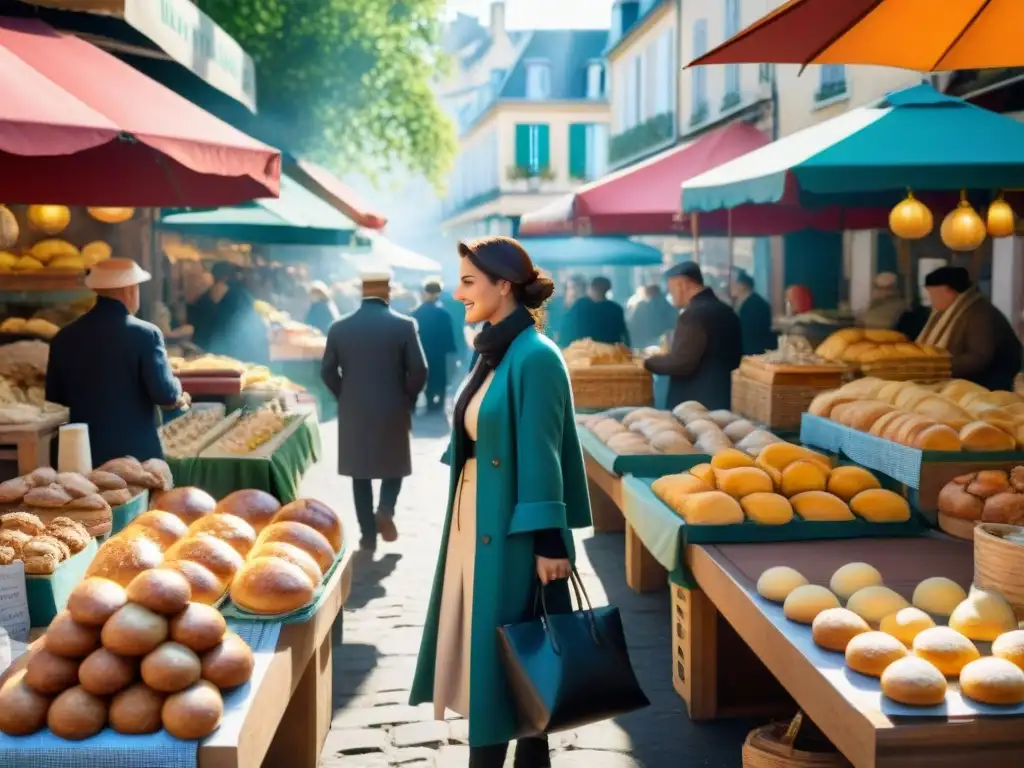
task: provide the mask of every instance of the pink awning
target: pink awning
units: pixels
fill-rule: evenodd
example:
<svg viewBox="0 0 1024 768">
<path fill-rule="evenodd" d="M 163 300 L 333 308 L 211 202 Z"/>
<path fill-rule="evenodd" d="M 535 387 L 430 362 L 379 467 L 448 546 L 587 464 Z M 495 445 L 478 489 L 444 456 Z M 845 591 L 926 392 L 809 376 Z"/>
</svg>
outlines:
<svg viewBox="0 0 1024 768">
<path fill-rule="evenodd" d="M 372 211 L 362 202 L 354 192 L 330 171 L 308 160 L 297 159 L 295 163 L 299 172 L 289 167 L 289 172 L 296 180 L 315 194 L 330 203 L 360 226 L 367 229 L 380 230 L 386 226 L 388 220 L 386 216 Z"/>
</svg>

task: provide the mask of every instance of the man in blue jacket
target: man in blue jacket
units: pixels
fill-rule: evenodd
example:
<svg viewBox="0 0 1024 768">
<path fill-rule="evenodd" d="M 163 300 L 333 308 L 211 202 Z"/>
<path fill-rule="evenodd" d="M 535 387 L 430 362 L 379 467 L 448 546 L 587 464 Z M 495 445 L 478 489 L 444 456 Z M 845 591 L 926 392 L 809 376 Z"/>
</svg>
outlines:
<svg viewBox="0 0 1024 768">
<path fill-rule="evenodd" d="M 69 407 L 71 422 L 88 424 L 93 465 L 97 466 L 113 458 L 132 456 L 141 461 L 163 456 L 158 433 L 160 421 L 158 407 L 167 410 L 188 406 L 189 399 L 172 373 L 162 335 L 156 326 L 133 317 L 140 307 L 139 285 L 152 277 L 130 259 L 109 259 L 96 264 L 84 283 L 97 294 L 97 302 L 91 310 L 61 330 L 51 341 L 46 380 L 46 400 Z"/>
</svg>

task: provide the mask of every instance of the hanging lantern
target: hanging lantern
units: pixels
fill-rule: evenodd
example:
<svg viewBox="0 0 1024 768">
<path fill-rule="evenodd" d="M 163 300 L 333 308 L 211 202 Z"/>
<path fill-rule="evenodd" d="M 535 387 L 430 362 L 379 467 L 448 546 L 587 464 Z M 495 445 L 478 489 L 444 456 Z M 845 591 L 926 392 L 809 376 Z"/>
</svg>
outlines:
<svg viewBox="0 0 1024 768">
<path fill-rule="evenodd" d="M 960 202 L 957 207 L 946 216 L 941 225 L 940 233 L 943 243 L 952 250 L 964 252 L 974 251 L 983 243 L 987 233 L 985 224 L 966 198 L 966 192 L 962 190 Z"/>
<path fill-rule="evenodd" d="M 81 251 L 81 255 L 89 266 L 93 266 L 98 262 L 110 258 L 112 254 L 112 249 L 110 245 L 103 241 L 98 240 L 89 243 L 82 247 Z"/>
<path fill-rule="evenodd" d="M 111 224 L 118 224 L 123 223 L 131 219 L 134 215 L 135 209 L 130 207 L 90 207 L 87 209 L 90 216 L 101 222 Z"/>
<path fill-rule="evenodd" d="M 13 213 L 4 205 L 0 205 L 0 250 L 13 248 L 17 241 L 19 236 L 19 228 L 17 220 Z"/>
<path fill-rule="evenodd" d="M 55 235 L 60 233 L 70 224 L 71 216 L 70 211 L 65 205 L 29 205 L 27 212 L 28 225 L 35 231 L 48 235 Z"/>
<path fill-rule="evenodd" d="M 923 238 L 930 234 L 933 228 L 933 216 L 928 207 L 914 197 L 912 191 L 908 190 L 907 197 L 893 208 L 889 216 L 889 223 L 891 231 L 899 237 L 908 240 L 914 240 Z"/>
<path fill-rule="evenodd" d="M 1001 238 L 1013 235 L 1015 231 L 1015 215 L 1010 205 L 1003 198 L 1000 192 L 997 197 L 990 205 L 987 212 L 987 233 L 994 238 Z"/>
</svg>

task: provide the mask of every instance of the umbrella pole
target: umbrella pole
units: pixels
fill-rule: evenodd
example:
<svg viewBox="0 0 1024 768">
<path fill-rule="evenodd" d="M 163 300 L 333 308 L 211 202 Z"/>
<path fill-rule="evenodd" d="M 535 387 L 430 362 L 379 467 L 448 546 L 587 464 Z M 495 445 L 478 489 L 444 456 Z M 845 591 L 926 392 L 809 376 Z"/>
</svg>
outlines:
<svg viewBox="0 0 1024 768">
<path fill-rule="evenodd" d="M 697 212 L 693 212 L 691 215 L 691 230 L 693 241 L 693 259 L 695 263 L 700 264 L 700 249 L 699 226 L 699 216 Z"/>
</svg>

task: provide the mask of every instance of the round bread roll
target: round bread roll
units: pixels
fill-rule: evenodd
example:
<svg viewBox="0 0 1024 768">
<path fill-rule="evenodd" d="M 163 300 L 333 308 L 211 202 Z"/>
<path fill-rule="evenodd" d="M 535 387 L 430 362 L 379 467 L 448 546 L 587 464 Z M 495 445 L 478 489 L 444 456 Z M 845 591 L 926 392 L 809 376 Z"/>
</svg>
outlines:
<svg viewBox="0 0 1024 768">
<path fill-rule="evenodd" d="M 900 595 L 894 591 L 884 586 L 869 586 L 861 589 L 854 593 L 849 599 L 846 607 L 858 614 L 873 626 L 877 627 L 884 617 L 908 607 L 909 603 Z"/>
<path fill-rule="evenodd" d="M 878 570 L 869 564 L 861 562 L 853 562 L 842 566 L 834 573 L 830 581 L 830 589 L 843 601 L 848 601 L 852 595 L 864 587 L 875 586 L 881 586 L 883 582 L 882 576 Z"/>
<path fill-rule="evenodd" d="M 216 576 L 222 579 L 231 579 L 242 567 L 244 560 L 232 546 L 207 534 L 201 534 L 194 536 L 188 536 L 169 548 L 165 556 L 167 561 L 189 560 L 204 566 Z"/>
<path fill-rule="evenodd" d="M 192 602 L 185 610 L 171 619 L 169 629 L 170 637 L 174 642 L 182 644 L 197 653 L 203 653 L 217 646 L 223 639 L 227 630 L 225 619 L 219 611 L 207 605 Z"/>
<path fill-rule="evenodd" d="M 187 689 L 171 695 L 166 699 L 162 708 L 161 718 L 165 729 L 172 735 L 183 740 L 196 740 L 206 737 L 219 726 L 223 712 L 223 701 L 219 690 L 209 682 L 201 680 Z"/>
<path fill-rule="evenodd" d="M 1002 634 L 1016 629 L 1018 623 L 1013 608 L 1001 594 L 992 590 L 982 589 L 972 585 L 967 598 L 958 605 L 949 617 L 948 625 L 973 641 L 992 642 Z"/>
<path fill-rule="evenodd" d="M 948 627 L 937 626 L 925 630 L 917 634 L 912 645 L 914 655 L 931 663 L 948 677 L 956 678 L 964 666 L 980 657 L 979 651 L 970 640 L 958 632 Z"/>
<path fill-rule="evenodd" d="M 261 534 L 257 543 L 260 544 L 278 541 L 294 545 L 311 555 L 316 561 L 322 572 L 326 572 L 332 564 L 336 554 L 329 542 L 321 533 L 306 525 L 295 521 L 272 522 Z"/>
<path fill-rule="evenodd" d="M 133 578 L 143 571 L 158 567 L 163 560 L 163 554 L 157 544 L 146 538 L 140 537 L 114 537 L 105 542 L 97 553 L 87 572 L 86 577 L 98 576 L 114 581 L 126 588 Z"/>
<path fill-rule="evenodd" d="M 947 686 L 947 681 L 941 671 L 928 661 L 914 656 L 907 656 L 891 663 L 882 673 L 880 683 L 883 694 L 895 702 L 913 706 L 935 706 L 944 703 Z"/>
<path fill-rule="evenodd" d="M 178 613 L 188 605 L 191 599 L 191 587 L 184 575 L 177 571 L 164 568 L 158 568 L 140 574 L 127 587 L 126 593 L 130 601 L 159 614 L 170 615 Z"/>
<path fill-rule="evenodd" d="M 189 527 L 189 535 L 208 534 L 230 545 L 244 559 L 249 553 L 256 541 L 257 536 L 256 532 L 250 524 L 241 518 L 233 515 L 216 513 L 201 518 Z"/>
<path fill-rule="evenodd" d="M 227 631 L 222 642 L 202 656 L 201 662 L 202 678 L 210 682 L 222 690 L 230 689 L 248 682 L 254 669 L 254 656 L 249 646 L 235 633 Z"/>
<path fill-rule="evenodd" d="M 283 542 L 270 542 L 259 545 L 252 550 L 251 559 L 262 557 L 277 557 L 301 568 L 314 584 L 319 584 L 323 575 L 317 562 L 306 552 L 291 544 Z"/>
<path fill-rule="evenodd" d="M 272 520 L 276 523 L 290 521 L 301 523 L 310 527 L 324 535 L 335 554 L 341 550 L 343 539 L 342 526 L 340 516 L 333 510 L 321 502 L 311 499 L 299 499 L 282 507 Z"/>
<path fill-rule="evenodd" d="M 247 521 L 257 533 L 267 526 L 281 508 L 280 502 L 271 495 L 262 490 L 247 489 L 234 492 L 223 498 L 217 505 L 216 513 L 233 515 Z"/>
<path fill-rule="evenodd" d="M 914 638 L 921 632 L 936 625 L 933 619 L 926 612 L 914 607 L 908 607 L 884 617 L 880 623 L 880 630 L 895 637 L 908 647 L 912 646 Z"/>
<path fill-rule="evenodd" d="M 845 652 L 850 640 L 856 636 L 870 631 L 870 627 L 861 617 L 845 608 L 832 608 L 820 612 L 814 619 L 812 623 L 812 636 L 815 643 L 821 647 L 838 652 Z"/>
<path fill-rule="evenodd" d="M 200 658 L 190 648 L 175 642 L 165 642 L 143 658 L 141 665 L 141 677 L 149 687 L 159 692 L 174 693 L 183 690 L 199 680 L 201 672 Z"/>
<path fill-rule="evenodd" d="M 56 655 L 43 648 L 33 654 L 26 666 L 26 683 L 40 693 L 47 695 L 55 695 L 78 684 L 79 660 Z"/>
<path fill-rule="evenodd" d="M 47 725 L 54 735 L 67 740 L 82 740 L 97 734 L 106 726 L 108 710 L 104 700 L 89 693 L 79 685 L 63 692 L 51 703 L 47 718 Z"/>
<path fill-rule="evenodd" d="M 152 689 L 143 683 L 137 683 L 117 694 L 111 702 L 109 714 L 110 725 L 115 732 L 128 735 L 136 735 L 154 733 L 162 729 L 161 712 L 166 696 Z"/>
<path fill-rule="evenodd" d="M 68 611 L 63 611 L 54 618 L 47 630 L 44 637 L 44 646 L 47 651 L 56 655 L 72 658 L 84 658 L 97 648 L 100 644 L 100 632 L 99 628 L 79 624 L 73 619 Z"/>
<path fill-rule="evenodd" d="M 125 656 L 142 656 L 147 654 L 163 642 L 168 636 L 168 622 L 166 618 L 140 605 L 129 603 L 113 615 L 104 626 L 101 633 L 101 640 L 104 647 L 114 653 Z"/>
<path fill-rule="evenodd" d="M 851 639 L 845 650 L 845 658 L 847 666 L 857 672 L 872 677 L 880 677 L 886 668 L 893 662 L 909 655 L 908 650 L 901 641 L 886 633 L 878 631 L 872 631 L 856 635 Z"/>
<path fill-rule="evenodd" d="M 991 650 L 993 656 L 1004 659 L 1013 663 L 1024 670 L 1024 630 L 1018 629 L 1002 634 L 992 643 Z"/>
<path fill-rule="evenodd" d="M 227 580 L 218 577 L 205 567 L 190 560 L 178 560 L 180 561 L 165 562 L 161 568 L 175 570 L 182 574 L 190 584 L 191 602 L 214 605 L 223 597 L 227 590 Z"/>
<path fill-rule="evenodd" d="M 797 571 L 787 566 L 775 566 L 764 571 L 759 578 L 756 587 L 758 594 L 768 600 L 779 603 L 783 603 L 792 591 L 798 587 L 809 584 L 807 579 Z"/>
<path fill-rule="evenodd" d="M 136 658 L 120 656 L 104 648 L 99 648 L 88 656 L 82 663 L 78 672 L 79 683 L 87 692 L 97 696 L 106 696 L 114 694 L 131 684 L 138 674 L 138 662 Z"/>
<path fill-rule="evenodd" d="M 995 657 L 985 657 L 973 661 L 964 666 L 960 673 L 959 680 L 961 693 L 972 700 L 993 705 L 1016 705 L 1024 702 L 1024 672 L 1018 666 L 1007 660 Z"/>
<path fill-rule="evenodd" d="M 153 509 L 139 516 L 118 535 L 122 537 L 141 536 L 149 539 L 158 545 L 164 551 L 187 534 L 188 526 L 177 516 L 169 512 Z"/>
<path fill-rule="evenodd" d="M 913 593 L 912 602 L 914 606 L 927 613 L 940 616 L 949 616 L 957 606 L 967 597 L 967 593 L 956 582 L 944 577 L 932 577 L 924 580 L 918 584 Z"/>
<path fill-rule="evenodd" d="M 168 512 L 180 518 L 186 525 L 190 525 L 203 516 L 213 513 L 216 507 L 216 503 L 212 496 L 199 488 L 189 487 L 181 487 L 166 491 L 158 495 L 150 504 L 151 508 Z"/>
<path fill-rule="evenodd" d="M 824 587 L 817 585 L 808 584 L 794 588 L 785 599 L 783 609 L 786 618 L 795 622 L 811 625 L 818 614 L 828 609 L 840 607 L 838 599 L 833 593 Z"/>
<path fill-rule="evenodd" d="M 77 623 L 89 626 L 102 626 L 110 616 L 124 605 L 128 600 L 125 590 L 120 584 L 105 578 L 92 577 L 79 582 L 72 590 L 68 598 L 66 609 Z"/>
<path fill-rule="evenodd" d="M 0 687 L 0 732 L 10 736 L 24 736 L 37 732 L 45 726 L 50 703 L 50 698 L 31 688 L 25 681 L 26 670 L 22 669 L 11 675 Z"/>
<path fill-rule="evenodd" d="M 240 607 L 253 613 L 268 614 L 287 613 L 309 604 L 313 598 L 316 585 L 300 567 L 279 558 L 261 557 L 249 561 L 231 585 L 230 592 L 232 601 Z"/>
</svg>

